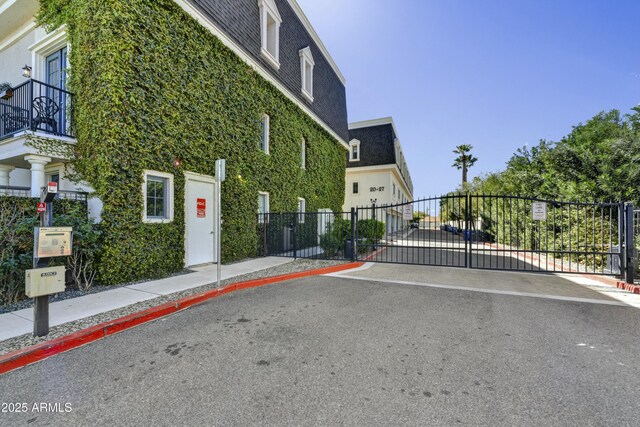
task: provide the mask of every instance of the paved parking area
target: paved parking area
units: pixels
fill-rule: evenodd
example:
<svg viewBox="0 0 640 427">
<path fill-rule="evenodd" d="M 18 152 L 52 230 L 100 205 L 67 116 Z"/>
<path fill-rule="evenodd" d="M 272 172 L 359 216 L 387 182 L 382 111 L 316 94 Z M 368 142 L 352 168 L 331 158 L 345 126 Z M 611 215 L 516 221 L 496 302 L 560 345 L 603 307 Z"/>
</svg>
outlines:
<svg viewBox="0 0 640 427">
<path fill-rule="evenodd" d="M 368 281 L 380 281 L 390 283 L 441 286 L 481 291 L 492 291 L 498 293 L 533 294 L 551 297 L 563 297 L 579 299 L 591 299 L 615 302 L 615 299 L 570 280 L 575 276 L 540 273 L 504 272 L 458 268 L 376 263 L 369 263 L 362 268 L 341 273 L 340 277 L 350 277 Z"/>
<path fill-rule="evenodd" d="M 0 413 L 1 425 L 132 425 L 136 424 L 185 425 L 556 425 L 637 425 L 640 384 L 638 369 L 640 310 L 589 294 L 580 296 L 589 302 L 505 294 L 463 288 L 501 282 L 508 273 L 492 272 L 480 280 L 478 271 L 444 269 L 440 274 L 427 267 L 410 273 L 426 283 L 447 280 L 462 287 L 413 286 L 376 280 L 397 279 L 400 271 L 385 265 L 348 274 L 378 276 L 354 278 L 330 276 L 312 277 L 230 294 L 164 319 L 116 335 L 0 377 L 0 402 L 54 402 L 71 405 L 69 413 Z M 530 286 L 553 287 L 546 277 L 532 274 Z"/>
</svg>

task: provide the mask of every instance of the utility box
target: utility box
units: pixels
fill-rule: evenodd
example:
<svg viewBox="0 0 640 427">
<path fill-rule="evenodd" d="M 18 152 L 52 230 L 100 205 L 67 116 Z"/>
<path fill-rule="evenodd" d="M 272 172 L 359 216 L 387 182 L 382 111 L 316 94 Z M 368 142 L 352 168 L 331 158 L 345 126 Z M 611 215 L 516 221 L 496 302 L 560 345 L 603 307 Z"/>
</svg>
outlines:
<svg viewBox="0 0 640 427">
<path fill-rule="evenodd" d="M 620 246 L 612 246 L 610 251 L 614 254 L 607 254 L 606 261 L 606 265 L 605 272 L 611 274 L 617 275 L 621 274 L 620 255 L 619 256 L 620 250 Z"/>
<path fill-rule="evenodd" d="M 50 267 L 25 270 L 25 281 L 26 287 L 25 292 L 28 297 L 32 298 L 59 293 L 65 291 L 65 266 L 58 266 L 54 267 Z"/>
<path fill-rule="evenodd" d="M 47 258 L 61 256 L 70 256 L 72 252 L 72 227 L 36 227 L 34 231 L 34 236 L 35 258 Z"/>
</svg>

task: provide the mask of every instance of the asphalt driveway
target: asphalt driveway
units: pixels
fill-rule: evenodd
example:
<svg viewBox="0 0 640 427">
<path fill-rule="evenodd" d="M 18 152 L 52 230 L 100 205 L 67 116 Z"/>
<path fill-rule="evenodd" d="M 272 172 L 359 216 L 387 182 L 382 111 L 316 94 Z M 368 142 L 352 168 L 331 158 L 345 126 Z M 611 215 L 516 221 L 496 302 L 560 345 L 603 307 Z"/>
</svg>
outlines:
<svg viewBox="0 0 640 427">
<path fill-rule="evenodd" d="M 0 377 L 0 402 L 27 402 L 28 413 L 0 413 L 1 425 L 384 425 L 637 425 L 639 417 L 640 381 L 638 370 L 640 311 L 606 299 L 584 298 L 590 302 L 522 296 L 454 288 L 403 285 L 369 278 L 311 277 L 230 294 L 172 316 L 135 328 Z M 30 410 L 37 402 L 69 404 L 70 412 L 46 413 Z M 429 267 L 415 267 L 423 279 L 435 274 Z M 473 286 L 475 271 L 468 271 L 464 285 Z M 497 280 L 511 273 L 490 272 Z M 398 277 L 391 269 L 383 274 Z"/>
</svg>

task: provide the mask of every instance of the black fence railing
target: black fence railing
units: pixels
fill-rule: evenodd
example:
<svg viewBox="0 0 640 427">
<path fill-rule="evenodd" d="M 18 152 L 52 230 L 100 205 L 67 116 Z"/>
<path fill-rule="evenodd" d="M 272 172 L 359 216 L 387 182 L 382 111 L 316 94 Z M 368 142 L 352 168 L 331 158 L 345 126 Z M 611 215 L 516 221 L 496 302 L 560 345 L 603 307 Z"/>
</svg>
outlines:
<svg viewBox="0 0 640 427">
<path fill-rule="evenodd" d="M 31 194 L 31 187 L 13 186 L 8 186 L 0 185 L 0 196 L 10 196 L 28 198 L 32 197 Z M 59 199 L 73 200 L 87 203 L 88 199 L 88 193 L 82 191 L 62 190 L 58 190 L 57 194 L 55 198 Z"/>
<path fill-rule="evenodd" d="M 350 259 L 354 257 L 352 241 L 351 219 L 352 213 L 348 212 L 319 211 L 302 213 L 294 212 L 258 214 L 258 233 L 260 254 L 264 256 L 277 256 L 299 258 L 328 259 Z"/>
<path fill-rule="evenodd" d="M 4 97 L 0 99 L 0 139 L 7 138 L 24 131 L 38 131 L 60 136 L 73 137 L 72 115 L 71 113 L 73 97 L 73 93 L 36 80 L 30 79 L 8 91 Z"/>
<path fill-rule="evenodd" d="M 31 197 L 31 191 L 30 187 L 12 186 L 8 186 L 0 185 L 0 195 L 20 197 Z"/>
</svg>

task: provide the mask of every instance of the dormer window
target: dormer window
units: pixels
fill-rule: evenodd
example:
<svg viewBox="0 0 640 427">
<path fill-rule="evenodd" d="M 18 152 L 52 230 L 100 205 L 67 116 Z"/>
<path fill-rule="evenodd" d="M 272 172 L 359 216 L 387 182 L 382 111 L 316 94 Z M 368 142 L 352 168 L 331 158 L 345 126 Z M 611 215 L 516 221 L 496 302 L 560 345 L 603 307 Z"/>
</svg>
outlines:
<svg viewBox="0 0 640 427">
<path fill-rule="evenodd" d="M 350 146 L 350 150 L 349 161 L 359 161 L 360 159 L 360 141 L 356 139 L 352 139 L 349 144 Z"/>
<path fill-rule="evenodd" d="M 282 21 L 274 0 L 258 0 L 258 4 L 260 13 L 261 39 L 261 54 L 274 68 L 279 69 L 280 65 L 279 60 L 279 28 Z"/>
<path fill-rule="evenodd" d="M 313 102 L 313 69 L 315 64 L 309 45 L 299 51 L 301 72 L 301 90 L 302 94 L 305 98 L 311 102 Z"/>
</svg>

